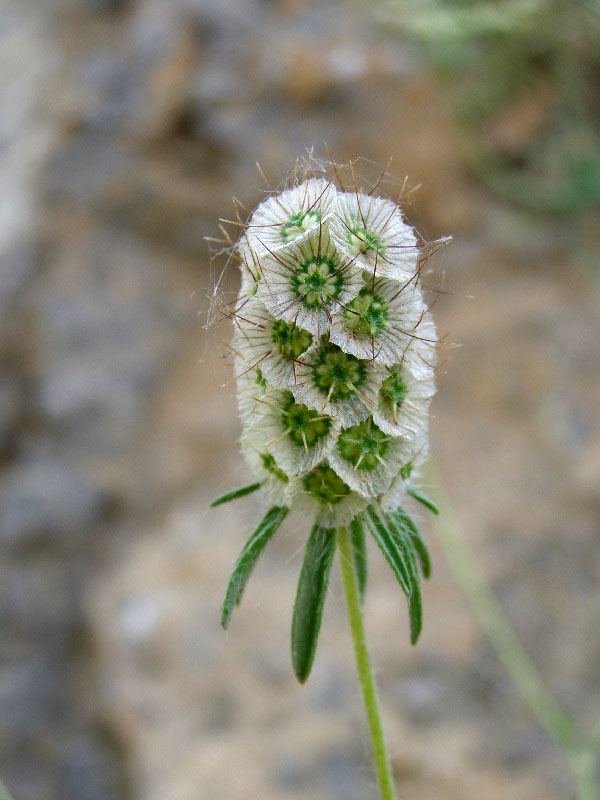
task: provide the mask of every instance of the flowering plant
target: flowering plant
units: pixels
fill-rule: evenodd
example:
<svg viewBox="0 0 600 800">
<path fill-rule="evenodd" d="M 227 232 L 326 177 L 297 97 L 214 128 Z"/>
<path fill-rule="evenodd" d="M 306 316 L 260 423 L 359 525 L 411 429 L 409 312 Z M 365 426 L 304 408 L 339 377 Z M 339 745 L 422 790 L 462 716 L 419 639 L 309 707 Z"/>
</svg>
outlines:
<svg viewBox="0 0 600 800">
<path fill-rule="evenodd" d="M 408 599 L 411 643 L 417 642 L 423 621 L 419 568 L 426 578 L 431 570 L 427 547 L 403 504 L 411 496 L 435 512 L 435 505 L 417 489 L 419 470 L 427 456 L 429 407 L 434 394 L 438 339 L 420 282 L 424 259 L 414 230 L 406 222 L 399 204 L 358 188 L 352 168 L 353 188 L 347 191 L 335 166 L 337 184 L 310 169 L 280 193 L 271 193 L 241 226 L 241 235 L 231 249 L 241 269 L 241 288 L 235 306 L 227 312 L 234 322 L 232 347 L 243 431 L 242 452 L 257 481 L 214 500 L 213 506 L 260 490 L 270 507 L 237 559 L 224 601 L 222 623 L 226 628 L 259 555 L 291 509 L 312 522 L 299 581 L 292 626 L 292 662 L 299 681 L 306 681 L 313 662 L 332 562 L 337 543 L 359 665 L 368 665 L 360 607 L 366 584 L 366 530 L 373 536 Z M 374 743 L 378 724 L 374 684 L 368 689 L 361 674 Z M 383 797 L 394 797 L 388 765 L 377 763 Z"/>
</svg>

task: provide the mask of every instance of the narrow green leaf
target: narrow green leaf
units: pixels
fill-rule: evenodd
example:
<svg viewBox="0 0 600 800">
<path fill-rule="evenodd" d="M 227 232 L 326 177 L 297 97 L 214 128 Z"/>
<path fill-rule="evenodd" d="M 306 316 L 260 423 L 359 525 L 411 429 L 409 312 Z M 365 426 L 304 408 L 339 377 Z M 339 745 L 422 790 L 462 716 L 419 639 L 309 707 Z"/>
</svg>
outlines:
<svg viewBox="0 0 600 800">
<path fill-rule="evenodd" d="M 410 637 L 412 645 L 416 644 L 422 629 L 423 607 L 420 581 L 410 533 L 397 524 L 392 514 L 388 514 L 386 518 L 388 522 L 389 529 L 405 560 L 411 577 L 411 594 L 408 599 L 410 628 Z"/>
<path fill-rule="evenodd" d="M 410 535 L 413 547 L 419 559 L 423 575 L 426 579 L 430 577 L 431 573 L 431 558 L 427 546 L 422 537 L 416 525 L 403 508 L 399 507 L 391 514 L 399 526 L 403 527 Z"/>
<path fill-rule="evenodd" d="M 429 498 L 425 495 L 419 491 L 409 486 L 406 486 L 407 493 L 434 513 L 434 514 L 439 515 L 439 509 L 437 505 Z"/>
<path fill-rule="evenodd" d="M 259 489 L 262 484 L 258 482 L 240 488 L 234 489 L 217 498 L 210 503 L 211 508 L 244 496 L 249 494 Z"/>
<path fill-rule="evenodd" d="M 304 559 L 300 574 L 296 599 L 294 607 L 292 627 L 292 658 L 295 674 L 300 682 L 304 683 L 308 677 L 313 663 L 319 633 L 331 566 L 336 545 L 335 529 L 329 529 L 314 525 L 307 543 Z"/>
<path fill-rule="evenodd" d="M 366 539 L 361 517 L 360 515 L 352 520 L 349 527 L 350 537 L 352 545 L 355 570 L 361 602 L 363 601 L 366 588 L 367 576 L 367 564 Z"/>
<path fill-rule="evenodd" d="M 391 567 L 397 579 L 406 595 L 410 597 L 411 591 L 411 576 L 401 552 L 400 551 L 384 521 L 375 510 L 373 506 L 369 506 L 367 510 L 370 516 L 366 518 L 367 525 L 378 545 Z"/>
<path fill-rule="evenodd" d="M 239 605 L 247 580 L 260 554 L 289 511 L 286 507 L 273 506 L 269 510 L 245 545 L 235 564 L 227 589 L 223 605 L 221 624 L 226 630 L 235 605 Z"/>
</svg>

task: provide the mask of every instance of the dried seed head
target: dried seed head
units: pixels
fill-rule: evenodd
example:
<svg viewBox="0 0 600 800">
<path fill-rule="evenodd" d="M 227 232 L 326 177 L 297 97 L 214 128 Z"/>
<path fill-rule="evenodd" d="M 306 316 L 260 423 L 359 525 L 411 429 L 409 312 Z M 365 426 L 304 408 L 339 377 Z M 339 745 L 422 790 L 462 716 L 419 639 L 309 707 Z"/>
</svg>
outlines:
<svg viewBox="0 0 600 800">
<path fill-rule="evenodd" d="M 411 643 L 416 643 L 422 627 L 422 601 L 418 563 L 425 578 L 430 575 L 430 556 L 416 526 L 403 507 L 408 494 L 437 514 L 436 505 L 413 485 L 428 451 L 429 408 L 434 394 L 438 343 L 434 324 L 424 299 L 421 273 L 431 254 L 420 255 L 415 232 L 405 221 L 398 202 L 373 196 L 385 173 L 367 194 L 357 188 L 353 164 L 349 165 L 355 192 L 345 190 L 337 165 L 331 164 L 341 191 L 323 177 L 313 177 L 309 161 L 307 177 L 262 202 L 245 225 L 237 218 L 242 233 L 236 245 L 224 234 L 229 251 L 241 266 L 241 288 L 236 302 L 222 307 L 235 326 L 232 344 L 242 426 L 242 453 L 256 481 L 215 499 L 213 506 L 260 490 L 271 506 L 247 541 L 233 569 L 223 605 L 222 625 L 226 628 L 257 559 L 290 509 L 311 526 L 299 580 L 292 626 L 292 659 L 297 677 L 304 683 L 313 661 L 333 555 L 339 541 L 345 574 L 354 569 L 358 592 L 364 593 L 367 572 L 365 526 L 377 543 L 408 599 Z"/>
<path fill-rule="evenodd" d="M 337 191 L 331 181 L 310 176 L 282 192 L 271 194 L 252 214 L 235 249 L 242 271 L 242 285 L 234 314 L 235 331 L 233 340 L 240 412 L 244 426 L 241 450 L 271 501 L 311 515 L 317 524 L 332 527 L 347 524 L 376 499 L 388 507 L 404 502 L 407 483 L 427 454 L 429 406 L 435 390 L 434 373 L 437 360 L 435 327 L 424 300 L 421 284 L 417 237 L 395 202 L 358 191 Z"/>
</svg>

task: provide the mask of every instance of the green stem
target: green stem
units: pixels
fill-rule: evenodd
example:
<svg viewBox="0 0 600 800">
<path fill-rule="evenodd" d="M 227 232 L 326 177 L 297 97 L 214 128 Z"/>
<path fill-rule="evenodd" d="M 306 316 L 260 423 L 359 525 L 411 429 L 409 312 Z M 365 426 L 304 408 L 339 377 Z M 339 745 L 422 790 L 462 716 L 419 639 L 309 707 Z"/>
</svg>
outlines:
<svg viewBox="0 0 600 800">
<path fill-rule="evenodd" d="M 571 723 L 545 686 L 511 626 L 497 603 L 475 554 L 444 498 L 441 504 L 440 521 L 436 527 L 439 540 L 456 578 L 494 649 L 517 688 L 544 729 L 558 744 L 570 750 L 576 742 Z"/>
<path fill-rule="evenodd" d="M 582 751 L 571 758 L 571 768 L 575 775 L 578 788 L 578 796 L 579 800 L 600 800 L 600 787 L 596 778 L 596 771 L 597 751 L 600 747 L 600 720 L 599 720 Z"/>
<path fill-rule="evenodd" d="M 588 741 L 588 748 L 592 753 L 600 748 L 600 720 L 599 718 L 592 732 Z"/>
<path fill-rule="evenodd" d="M 12 800 L 11 796 L 8 792 L 1 779 L 0 780 L 0 800 Z"/>
<path fill-rule="evenodd" d="M 563 751 L 577 783 L 579 800 L 600 800 L 600 792 L 594 773 L 594 750 L 600 743 L 600 722 L 590 738 L 587 746 L 583 746 L 576 734 L 572 722 L 562 710 L 544 683 L 494 596 L 486 577 L 475 554 L 442 491 L 438 488 L 437 497 L 441 511 L 436 526 L 439 541 L 456 579 L 500 660 L 523 698 L 547 733 Z M 434 482 L 440 486 L 432 466 L 428 469 Z"/>
<path fill-rule="evenodd" d="M 578 791 L 578 800 L 600 800 L 600 793 L 595 774 L 595 755 L 593 751 L 584 749 L 584 750 L 571 756 L 569 762 L 572 771 L 574 775 Z"/>
<path fill-rule="evenodd" d="M 368 652 L 352 549 L 350 538 L 345 528 L 340 528 L 337 533 L 342 575 L 348 609 L 348 613 L 360 681 L 372 742 L 374 761 L 382 800 L 396 800 L 393 778 L 382 725 L 377 694 Z"/>
</svg>

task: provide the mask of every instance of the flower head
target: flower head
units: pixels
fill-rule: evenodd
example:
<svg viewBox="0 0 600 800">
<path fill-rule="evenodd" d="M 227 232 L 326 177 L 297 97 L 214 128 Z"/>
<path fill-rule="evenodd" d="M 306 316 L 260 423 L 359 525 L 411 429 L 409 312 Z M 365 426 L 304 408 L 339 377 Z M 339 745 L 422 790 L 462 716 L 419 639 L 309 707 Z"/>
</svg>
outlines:
<svg viewBox="0 0 600 800">
<path fill-rule="evenodd" d="M 239 601 L 241 575 L 260 549 L 289 510 L 297 512 L 326 536 L 348 524 L 356 534 L 365 522 L 410 598 L 412 639 L 416 640 L 420 626 L 420 598 L 414 560 L 425 545 L 417 545 L 399 521 L 409 519 L 401 507 L 409 495 L 424 500 L 413 484 L 428 450 L 428 425 L 438 348 L 435 326 L 424 299 L 418 239 L 397 203 L 369 192 L 337 190 L 331 180 L 310 176 L 283 191 L 271 194 L 251 215 L 235 248 L 242 272 L 241 290 L 233 312 L 234 330 L 232 346 L 243 430 L 242 451 L 258 483 L 225 495 L 226 500 L 258 488 L 273 505 L 241 555 L 227 594 Z M 232 606 L 228 599 L 223 624 L 227 623 Z M 405 570 L 400 564 L 403 558 L 410 558 Z"/>
</svg>

